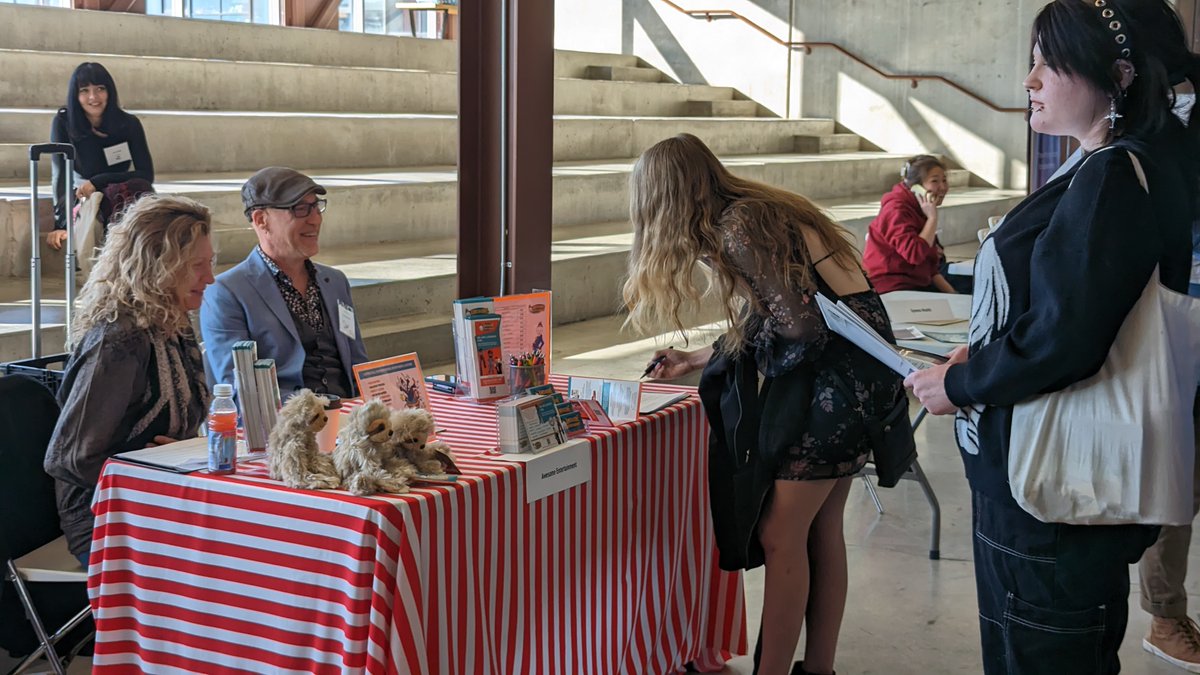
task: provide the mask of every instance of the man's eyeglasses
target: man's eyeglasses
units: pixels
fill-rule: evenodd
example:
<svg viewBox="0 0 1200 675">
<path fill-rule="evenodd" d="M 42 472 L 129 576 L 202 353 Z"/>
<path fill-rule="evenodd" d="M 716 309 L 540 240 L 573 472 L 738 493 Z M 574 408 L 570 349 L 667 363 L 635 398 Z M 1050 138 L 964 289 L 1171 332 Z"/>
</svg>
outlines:
<svg viewBox="0 0 1200 675">
<path fill-rule="evenodd" d="M 290 211 L 293 216 L 297 218 L 305 218 L 309 216 L 314 208 L 320 213 L 324 213 L 326 209 L 327 203 L 327 199 L 317 199 L 313 202 L 309 203 L 300 203 L 290 207 L 269 207 L 281 210 L 285 210 Z"/>
</svg>

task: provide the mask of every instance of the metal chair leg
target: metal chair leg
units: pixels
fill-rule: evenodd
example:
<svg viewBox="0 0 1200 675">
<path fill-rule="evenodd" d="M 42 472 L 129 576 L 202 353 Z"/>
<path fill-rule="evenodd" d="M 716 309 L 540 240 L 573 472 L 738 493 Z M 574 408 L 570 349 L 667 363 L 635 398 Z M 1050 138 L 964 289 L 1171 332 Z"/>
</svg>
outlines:
<svg viewBox="0 0 1200 675">
<path fill-rule="evenodd" d="M 31 596 L 13 560 L 9 560 L 7 564 L 9 580 L 13 583 L 20 600 L 24 606 L 27 616 L 42 646 L 12 672 L 17 673 L 27 667 L 26 663 L 32 663 L 31 658 L 45 654 L 56 675 L 66 675 L 66 670 L 54 648 L 54 644 L 44 627 L 37 613 Z M 55 640 L 62 636 L 56 635 Z"/>
<path fill-rule="evenodd" d="M 940 560 L 940 535 L 941 515 L 940 504 L 933 490 L 927 477 L 918 461 L 914 461 L 911 468 L 931 508 L 931 536 L 929 556 L 931 560 Z"/>
<path fill-rule="evenodd" d="M 864 484 L 876 507 L 877 511 L 881 516 L 884 513 L 884 509 L 876 489 L 869 479 L 869 476 L 864 473 L 862 477 Z"/>
</svg>

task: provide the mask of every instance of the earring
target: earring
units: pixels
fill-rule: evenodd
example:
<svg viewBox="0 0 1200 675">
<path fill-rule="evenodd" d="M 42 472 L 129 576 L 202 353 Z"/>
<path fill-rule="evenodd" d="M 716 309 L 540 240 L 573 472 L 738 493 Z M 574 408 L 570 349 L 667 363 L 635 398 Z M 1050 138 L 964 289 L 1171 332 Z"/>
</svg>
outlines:
<svg viewBox="0 0 1200 675">
<path fill-rule="evenodd" d="M 1124 118 L 1122 117 L 1124 116 L 1117 112 L 1118 103 L 1117 102 L 1117 97 L 1110 97 L 1110 112 L 1105 116 L 1109 121 L 1109 130 L 1114 130 L 1118 119 Z"/>
</svg>

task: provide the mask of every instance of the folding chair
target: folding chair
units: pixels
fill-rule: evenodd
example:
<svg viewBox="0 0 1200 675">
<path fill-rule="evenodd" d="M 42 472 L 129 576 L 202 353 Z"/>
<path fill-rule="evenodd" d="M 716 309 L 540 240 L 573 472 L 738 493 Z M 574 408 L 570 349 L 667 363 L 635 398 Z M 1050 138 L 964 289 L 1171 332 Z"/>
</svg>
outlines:
<svg viewBox="0 0 1200 675">
<path fill-rule="evenodd" d="M 38 380 L 21 375 L 0 376 L 0 400 L 7 402 L 0 410 L 0 511 L 0 559 L 5 561 L 4 580 L 11 582 L 20 606 L 6 604 L 0 625 L 5 625 L 5 634 L 21 644 L 19 654 L 33 646 L 27 631 L 18 639 L 13 635 L 20 626 L 19 612 L 23 610 L 39 646 L 11 671 L 10 675 L 25 671 L 45 656 L 56 674 L 65 674 L 64 659 L 54 647 L 91 614 L 91 610 L 82 591 L 88 574 L 69 551 L 59 528 L 53 480 L 43 470 L 42 463 L 58 414 L 58 406 L 49 390 Z M 51 634 L 46 630 L 44 617 L 54 614 L 56 623 L 71 612 L 75 613 L 62 627 Z M 85 637 L 66 656 L 68 661 L 88 642 Z M 83 607 L 77 610 L 74 604 L 82 596 Z M 40 608 L 34 603 L 34 594 L 43 601 Z M 8 589 L 0 586 L 0 597 Z M 39 584 L 36 592 L 29 584 Z"/>
<path fill-rule="evenodd" d="M 48 634 L 38 613 L 26 583 L 87 583 L 87 572 L 68 550 L 65 537 L 61 536 L 49 543 L 17 559 L 7 561 L 7 579 L 14 584 L 29 621 L 39 641 L 39 647 L 12 670 L 8 675 L 16 675 L 28 669 L 44 655 L 57 675 L 66 675 L 65 663 L 69 663 L 88 640 L 81 640 L 64 658 L 59 656 L 55 646 L 92 614 L 90 604 L 82 609 L 52 635 Z"/>
<path fill-rule="evenodd" d="M 916 481 L 920 486 L 931 508 L 931 527 L 929 557 L 932 561 L 940 559 L 940 535 L 941 513 L 939 502 L 926 475 L 920 465 L 919 461 L 915 460 L 912 465 L 902 478 Z M 884 514 L 884 508 L 875 487 L 867 477 L 875 474 L 874 465 L 868 465 L 862 472 L 863 481 L 874 503 L 879 514 Z M 927 414 L 927 409 L 921 408 L 912 425 L 915 432 Z"/>
</svg>

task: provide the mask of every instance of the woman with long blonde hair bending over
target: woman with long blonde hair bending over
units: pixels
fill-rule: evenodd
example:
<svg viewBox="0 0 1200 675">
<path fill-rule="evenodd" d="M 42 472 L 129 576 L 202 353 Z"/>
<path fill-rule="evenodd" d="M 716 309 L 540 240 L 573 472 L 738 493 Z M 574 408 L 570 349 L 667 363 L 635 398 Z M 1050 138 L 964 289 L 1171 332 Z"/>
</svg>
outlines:
<svg viewBox="0 0 1200 675">
<path fill-rule="evenodd" d="M 205 287 L 212 282 L 213 250 L 209 209 L 184 197 L 149 195 L 134 203 L 111 230 L 79 299 L 80 315 L 72 329 L 73 348 L 58 397 L 63 408 L 46 453 L 45 470 L 56 479 L 58 510 L 70 551 L 86 564 L 94 521 L 89 506 L 104 462 L 114 454 L 197 435 L 209 402 L 202 359 L 188 313 L 199 308 Z"/>
<path fill-rule="evenodd" d="M 682 314 L 711 290 L 720 299 L 729 328 L 714 345 L 693 351 L 659 350 L 651 375 L 669 380 L 704 367 L 700 391 L 713 431 L 710 447 L 710 493 L 722 568 L 750 568 L 766 562 L 766 582 L 757 672 L 772 675 L 788 673 L 831 673 L 848 588 L 842 516 L 852 477 L 864 466 L 870 450 L 862 418 L 895 408 L 904 396 L 900 378 L 828 329 L 816 304 L 816 293 L 842 300 L 889 340 L 891 327 L 881 302 L 863 273 L 848 234 L 804 197 L 732 175 L 697 137 L 683 133 L 654 145 L 639 158 L 631 177 L 631 215 L 635 236 L 624 294 L 631 327 L 646 332 L 661 328 L 684 331 Z M 807 616 L 805 660 L 792 666 L 792 657 Z M 711 287 L 703 290 L 696 282 L 697 262 L 710 270 Z"/>
</svg>

